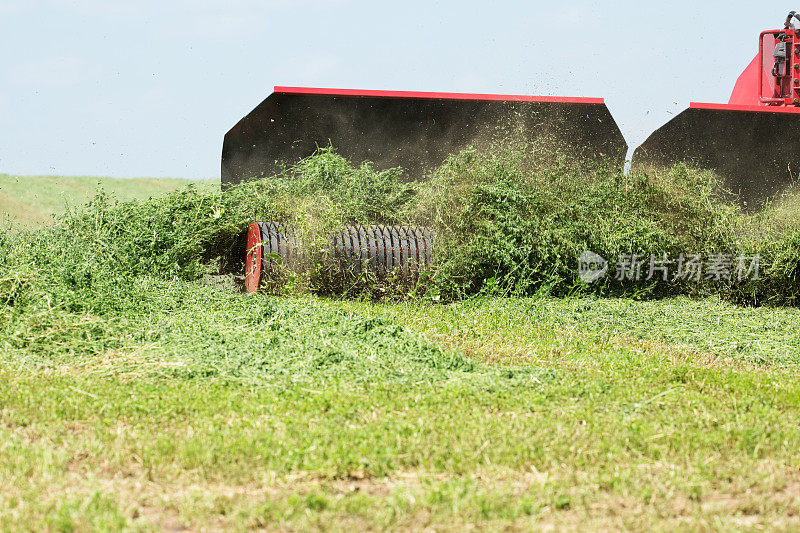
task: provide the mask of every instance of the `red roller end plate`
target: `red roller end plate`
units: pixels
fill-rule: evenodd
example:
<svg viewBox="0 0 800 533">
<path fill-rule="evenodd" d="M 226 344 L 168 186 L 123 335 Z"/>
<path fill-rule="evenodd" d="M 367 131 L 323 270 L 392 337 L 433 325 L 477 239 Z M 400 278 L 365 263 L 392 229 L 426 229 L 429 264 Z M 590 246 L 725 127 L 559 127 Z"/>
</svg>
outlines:
<svg viewBox="0 0 800 533">
<path fill-rule="evenodd" d="M 248 293 L 256 293 L 260 284 L 262 264 L 262 239 L 260 226 L 256 221 L 249 226 L 247 237 L 246 259 L 245 272 L 245 287 Z"/>
</svg>

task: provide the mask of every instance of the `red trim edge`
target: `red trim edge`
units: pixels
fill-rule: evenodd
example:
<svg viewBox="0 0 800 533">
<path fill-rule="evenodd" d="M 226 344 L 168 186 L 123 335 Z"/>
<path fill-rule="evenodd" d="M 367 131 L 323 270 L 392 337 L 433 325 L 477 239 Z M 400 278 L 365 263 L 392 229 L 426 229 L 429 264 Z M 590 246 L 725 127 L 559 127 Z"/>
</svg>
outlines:
<svg viewBox="0 0 800 533">
<path fill-rule="evenodd" d="M 311 88 L 275 86 L 274 93 L 282 94 L 309 94 L 333 96 L 368 97 L 459 100 L 506 101 L 529 102 L 556 103 L 591 104 L 605 104 L 604 98 L 565 97 L 485 94 L 426 92 L 394 91 L 337 89 L 331 88 Z"/>
<path fill-rule="evenodd" d="M 706 103 L 690 102 L 690 109 L 704 109 L 730 111 L 758 112 L 761 113 L 786 113 L 793 114 L 800 113 L 800 108 L 790 107 L 767 106 L 749 105 L 737 105 L 710 103 Z"/>
</svg>

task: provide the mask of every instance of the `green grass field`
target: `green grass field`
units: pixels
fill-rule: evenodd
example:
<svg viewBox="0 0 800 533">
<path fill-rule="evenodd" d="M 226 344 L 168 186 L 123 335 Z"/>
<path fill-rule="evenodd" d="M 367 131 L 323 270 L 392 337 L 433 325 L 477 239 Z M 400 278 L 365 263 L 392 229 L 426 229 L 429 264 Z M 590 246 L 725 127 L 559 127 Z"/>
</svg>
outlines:
<svg viewBox="0 0 800 533">
<path fill-rule="evenodd" d="M 128 324 L 115 324 L 125 344 L 96 356 L 37 357 L 30 351 L 6 352 L 0 372 L 0 477 L 6 481 L 0 500 L 2 529 L 269 529 L 523 529 L 548 526 L 569 529 L 793 529 L 800 526 L 800 433 L 796 424 L 800 405 L 798 310 L 742 310 L 717 301 L 670 300 L 648 303 L 602 299 L 485 299 L 450 305 L 400 304 L 394 305 L 242 295 L 196 284 L 142 287 L 155 292 Z"/>
<path fill-rule="evenodd" d="M 218 182 L 208 181 L 193 181 L 177 179 L 128 179 L 48 176 L 12 176 L 0 173 L 0 224 L 6 225 L 11 224 L 20 229 L 33 229 L 53 223 L 53 215 L 63 214 L 67 209 L 74 209 L 84 205 L 101 190 L 120 201 L 157 197 L 193 182 L 199 187 L 218 187 Z"/>
<path fill-rule="evenodd" d="M 110 207 L 88 212 L 64 235 L 59 228 L 31 237 L 0 233 L 0 320 L 0 530 L 94 531 L 231 530 L 607 530 L 795 530 L 800 528 L 800 311 L 794 307 L 741 307 L 717 297 L 613 298 L 588 295 L 500 298 L 481 295 L 445 304 L 422 298 L 380 302 L 291 293 L 246 295 L 210 276 L 176 275 L 195 248 L 176 216 L 200 214 L 223 221 L 240 215 L 216 195 L 178 196 L 150 206 Z M 146 214 L 141 233 L 120 233 Z M 129 196 L 148 196 L 154 188 L 138 191 L 127 182 Z M 55 177 L 48 194 L 60 195 Z"/>
</svg>

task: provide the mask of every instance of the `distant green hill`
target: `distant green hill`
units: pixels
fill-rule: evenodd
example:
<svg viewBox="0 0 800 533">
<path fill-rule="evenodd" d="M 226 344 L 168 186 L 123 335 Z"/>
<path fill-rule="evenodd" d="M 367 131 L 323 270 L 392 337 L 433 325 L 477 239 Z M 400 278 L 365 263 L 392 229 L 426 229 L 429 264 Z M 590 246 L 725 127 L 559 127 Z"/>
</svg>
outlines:
<svg viewBox="0 0 800 533">
<path fill-rule="evenodd" d="M 158 196 L 193 183 L 200 188 L 219 188 L 219 181 L 196 181 L 177 179 L 125 179 L 88 177 L 30 176 L 12 176 L 0 174 L 0 227 L 6 227 L 10 224 L 19 229 L 32 229 L 53 223 L 53 216 L 65 212 L 68 207 L 75 208 L 85 204 L 101 190 L 110 196 L 121 201 L 136 199 L 145 199 Z"/>
</svg>

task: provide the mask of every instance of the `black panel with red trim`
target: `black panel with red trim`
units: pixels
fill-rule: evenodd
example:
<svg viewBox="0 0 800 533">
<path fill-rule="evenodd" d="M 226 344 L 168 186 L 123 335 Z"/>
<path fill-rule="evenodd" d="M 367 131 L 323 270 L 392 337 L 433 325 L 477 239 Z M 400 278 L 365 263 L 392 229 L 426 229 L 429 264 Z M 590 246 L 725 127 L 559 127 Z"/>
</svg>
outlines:
<svg viewBox="0 0 800 533">
<path fill-rule="evenodd" d="M 634 166 L 652 165 L 666 167 L 682 162 L 717 171 L 727 189 L 735 193 L 748 208 L 757 208 L 767 200 L 779 195 L 788 186 L 796 182 L 800 168 L 800 115 L 796 108 L 777 108 L 754 106 L 746 108 L 739 106 L 694 104 L 652 134 L 635 152 L 633 158 Z"/>
<path fill-rule="evenodd" d="M 602 99 L 388 91 L 361 91 L 276 87 L 275 92 L 232 128 L 225 136 L 222 158 L 222 181 L 224 185 L 274 174 L 282 163 L 291 164 L 314 153 L 317 148 L 332 144 L 339 153 L 355 164 L 371 160 L 379 168 L 403 167 L 411 178 L 420 178 L 437 166 L 448 156 L 472 144 L 479 144 L 493 138 L 506 129 L 531 140 L 544 135 L 557 143 L 560 149 L 583 159 L 609 159 L 621 165 L 628 149 L 625 140 Z"/>
</svg>

